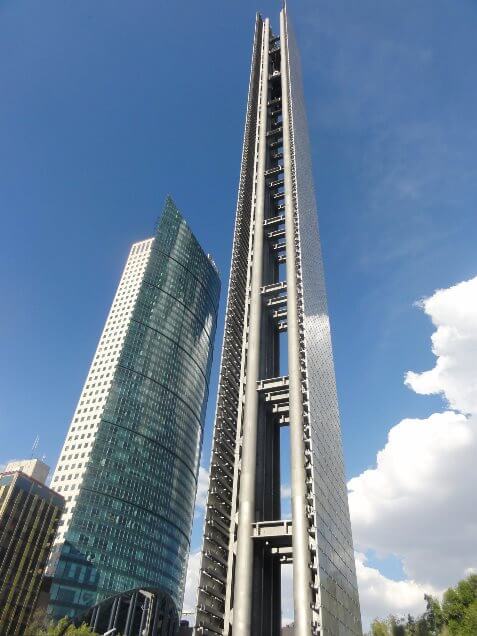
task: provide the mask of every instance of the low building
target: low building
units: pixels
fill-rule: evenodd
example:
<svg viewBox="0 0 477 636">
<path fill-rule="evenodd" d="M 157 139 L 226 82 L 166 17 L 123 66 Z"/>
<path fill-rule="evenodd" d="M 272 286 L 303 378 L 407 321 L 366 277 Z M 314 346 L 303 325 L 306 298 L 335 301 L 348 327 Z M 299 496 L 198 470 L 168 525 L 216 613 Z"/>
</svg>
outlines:
<svg viewBox="0 0 477 636">
<path fill-rule="evenodd" d="M 7 465 L 7 470 L 0 475 L 0 635 L 21 636 L 33 613 L 40 590 L 42 577 L 56 531 L 64 506 L 64 498 L 44 484 L 48 471 L 44 471 L 45 464 L 36 460 L 27 460 Z M 43 482 L 19 470 L 20 465 L 28 472 L 42 477 Z"/>
<path fill-rule="evenodd" d="M 31 459 L 17 460 L 10 461 L 6 466 L 3 472 L 5 473 L 10 472 L 21 472 L 30 477 L 43 484 L 45 484 L 49 471 L 49 466 L 40 460 L 35 458 L 35 459 L 29 458 Z"/>
<path fill-rule="evenodd" d="M 93 631 L 97 633 L 120 634 L 124 636 L 176 636 L 179 625 L 179 618 L 175 604 L 171 596 L 162 590 L 147 587 L 134 589 L 108 598 L 93 606 L 75 620 L 75 624 L 87 623 Z"/>
<path fill-rule="evenodd" d="M 176 636 L 193 636 L 193 627 L 191 627 L 188 620 L 182 620 L 180 621 L 179 630 Z"/>
</svg>

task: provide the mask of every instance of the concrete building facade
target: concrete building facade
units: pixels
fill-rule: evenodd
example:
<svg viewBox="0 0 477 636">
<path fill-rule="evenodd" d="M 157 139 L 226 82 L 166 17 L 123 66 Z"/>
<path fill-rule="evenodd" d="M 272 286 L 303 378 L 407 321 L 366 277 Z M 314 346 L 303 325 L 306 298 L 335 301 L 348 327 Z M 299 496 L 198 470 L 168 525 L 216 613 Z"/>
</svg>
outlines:
<svg viewBox="0 0 477 636">
<path fill-rule="evenodd" d="M 31 459 L 19 460 L 14 460 L 7 463 L 3 472 L 15 472 L 19 471 L 41 483 L 45 484 L 50 468 L 44 462 L 36 458 L 29 458 Z"/>
</svg>

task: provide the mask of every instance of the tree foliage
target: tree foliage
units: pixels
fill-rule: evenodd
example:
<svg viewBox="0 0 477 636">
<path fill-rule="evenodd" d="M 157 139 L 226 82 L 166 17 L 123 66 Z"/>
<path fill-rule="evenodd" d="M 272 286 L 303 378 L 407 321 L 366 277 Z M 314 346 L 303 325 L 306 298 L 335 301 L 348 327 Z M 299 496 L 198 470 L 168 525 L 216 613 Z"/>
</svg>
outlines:
<svg viewBox="0 0 477 636">
<path fill-rule="evenodd" d="M 383 621 L 375 618 L 371 625 L 371 633 L 370 631 L 371 636 L 389 636 L 388 623 L 387 621 Z"/>
<path fill-rule="evenodd" d="M 24 636 L 97 636 L 99 635 L 92 631 L 86 623 L 76 627 L 67 616 L 58 621 L 49 620 L 44 612 L 38 612 L 34 614 L 30 623 L 24 631 Z"/>
<path fill-rule="evenodd" d="M 406 619 L 391 616 L 384 620 L 376 619 L 371 623 L 370 636 L 477 636 L 477 575 L 473 574 L 461 581 L 453 588 L 449 588 L 444 594 L 442 603 L 436 598 L 425 594 L 426 609 L 422 616 L 416 618 L 410 615 Z"/>
</svg>

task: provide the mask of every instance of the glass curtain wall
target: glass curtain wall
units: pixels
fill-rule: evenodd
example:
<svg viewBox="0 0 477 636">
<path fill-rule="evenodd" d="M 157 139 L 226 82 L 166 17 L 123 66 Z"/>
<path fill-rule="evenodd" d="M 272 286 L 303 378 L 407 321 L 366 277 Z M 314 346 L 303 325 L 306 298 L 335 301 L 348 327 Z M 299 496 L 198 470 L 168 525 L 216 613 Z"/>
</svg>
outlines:
<svg viewBox="0 0 477 636">
<path fill-rule="evenodd" d="M 220 289 L 219 275 L 213 262 L 204 252 L 170 197 L 159 222 L 153 246 L 97 434 L 52 585 L 50 612 L 56 616 L 73 615 L 109 596 L 134 588 L 148 586 L 164 589 L 172 597 L 179 611 L 182 604 L 199 465 Z"/>
</svg>

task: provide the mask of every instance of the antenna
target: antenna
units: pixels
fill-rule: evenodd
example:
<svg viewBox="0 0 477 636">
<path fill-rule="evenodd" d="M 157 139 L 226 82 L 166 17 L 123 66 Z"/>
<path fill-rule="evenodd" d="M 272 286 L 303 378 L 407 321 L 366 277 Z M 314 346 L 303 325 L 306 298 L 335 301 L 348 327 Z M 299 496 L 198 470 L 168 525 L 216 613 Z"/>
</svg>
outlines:
<svg viewBox="0 0 477 636">
<path fill-rule="evenodd" d="M 39 436 L 37 435 L 34 442 L 32 447 L 31 454 L 30 458 L 33 459 L 33 457 L 38 447 L 39 443 Z"/>
</svg>

